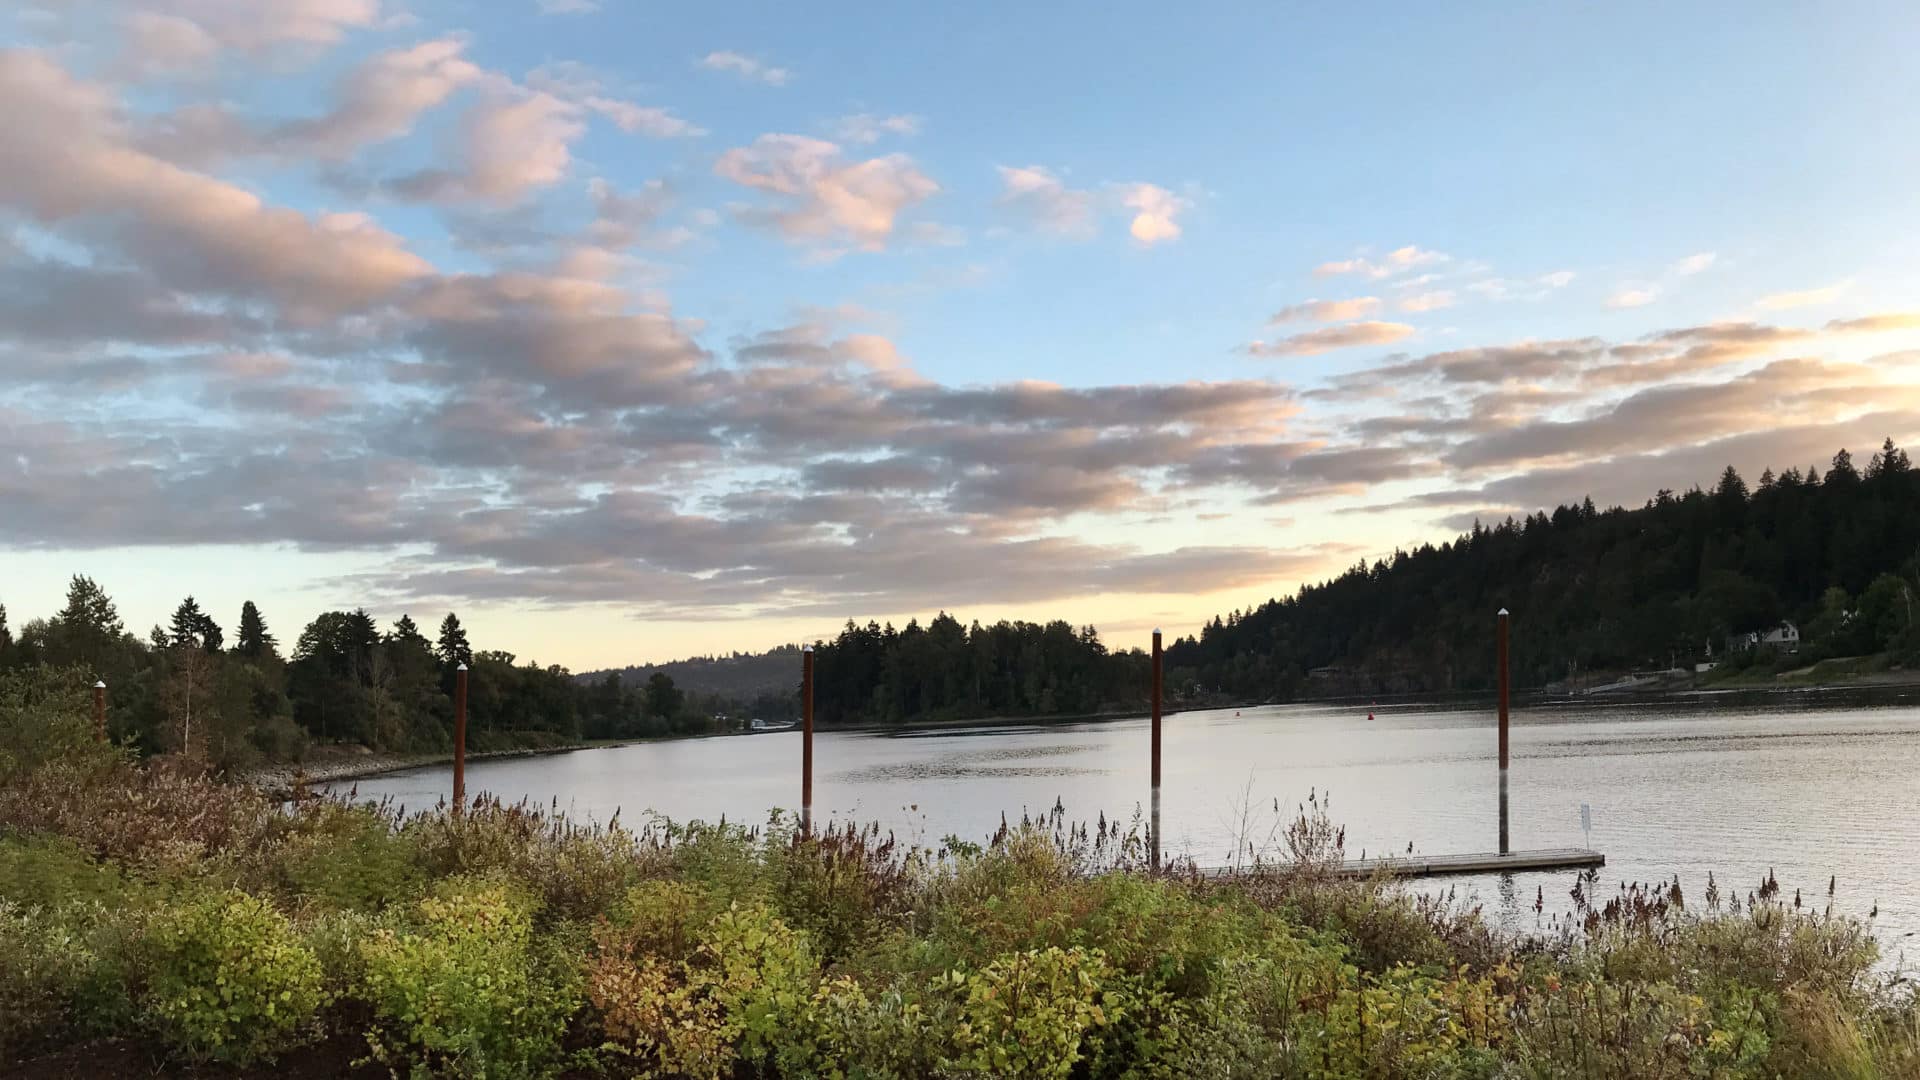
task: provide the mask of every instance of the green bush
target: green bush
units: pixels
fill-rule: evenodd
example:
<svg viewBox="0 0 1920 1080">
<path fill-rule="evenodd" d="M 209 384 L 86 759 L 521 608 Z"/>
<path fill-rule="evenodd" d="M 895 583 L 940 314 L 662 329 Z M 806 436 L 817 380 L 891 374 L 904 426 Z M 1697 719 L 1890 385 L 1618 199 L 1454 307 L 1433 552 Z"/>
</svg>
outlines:
<svg viewBox="0 0 1920 1080">
<path fill-rule="evenodd" d="M 579 1002 L 577 980 L 557 952 L 534 941 L 530 904 L 499 883 L 455 879 L 441 895 L 421 900 L 407 925 L 381 928 L 362 943 L 363 991 L 377 1018 L 369 1037 L 376 1059 L 389 1064 L 413 1062 L 417 1072 L 494 1080 L 551 1075 L 561 1065 L 562 1038 Z"/>
<path fill-rule="evenodd" d="M 961 996 L 961 1021 L 955 1032 L 956 1053 L 948 1066 L 958 1071 L 996 1077 L 1065 1080 L 1081 1057 L 1082 1042 L 1088 1030 L 1111 1020 L 1101 990 L 1109 969 L 1100 951 L 1052 948 L 1009 954 L 977 972 L 956 971 L 947 975 L 947 987 Z"/>
<path fill-rule="evenodd" d="M 329 907 L 375 912 L 394 902 L 417 897 L 426 880 L 411 836 L 394 833 L 383 818 L 368 809 L 330 806 L 308 815 L 315 824 L 290 837 L 275 859 L 291 892 Z"/>
<path fill-rule="evenodd" d="M 100 941 L 85 929 L 87 910 L 63 914 L 43 909 L 25 909 L 0 899 L 0 1061 L 36 1046 L 84 1038 L 107 1031 L 129 1018 L 131 1010 L 125 991 L 125 970 L 116 963 L 125 953 L 113 948 L 104 957 L 99 950 Z"/>
<path fill-rule="evenodd" d="M 785 922 L 806 932 L 822 957 L 833 961 L 845 956 L 902 917 L 909 908 L 921 862 L 920 853 L 900 850 L 890 836 L 882 838 L 875 829 L 831 825 L 813 835 L 797 835 L 784 845 L 771 838 L 766 845 L 767 888 Z"/>
<path fill-rule="evenodd" d="M 116 863 L 99 861 L 74 842 L 61 837 L 40 834 L 24 836 L 0 836 L 0 898 L 25 907 L 50 906 L 79 901 L 96 901 L 124 904 L 149 892 L 149 886 Z"/>
<path fill-rule="evenodd" d="M 238 1062 L 249 1062 L 285 1047 L 309 1022 L 322 1003 L 321 970 L 313 953 L 302 943 L 287 918 L 263 900 L 235 890 L 194 901 L 165 913 L 149 936 L 151 979 L 142 1005 L 149 1021 L 171 1045 L 198 1057 Z"/>
<path fill-rule="evenodd" d="M 738 1059 L 761 1066 L 778 1057 L 790 1064 L 813 1057 L 806 1019 L 818 985 L 819 967 L 806 934 L 789 928 L 763 904 L 734 904 L 712 916 L 699 931 L 699 945 L 685 954 L 687 928 L 707 900 L 699 891 L 678 887 L 649 887 L 634 893 L 635 921 L 626 929 L 602 927 L 598 953 L 588 975 L 589 995 L 614 1041 L 607 1047 L 646 1075 L 681 1075 L 710 1078 L 726 1075 Z"/>
<path fill-rule="evenodd" d="M 911 1080 L 938 1074 L 946 1057 L 959 1008 L 954 1003 L 904 987 L 888 987 L 872 991 L 851 977 L 839 976 L 818 986 L 802 1022 L 790 1028 L 775 1055 L 782 1076 L 817 1076 L 825 1080 Z"/>
</svg>

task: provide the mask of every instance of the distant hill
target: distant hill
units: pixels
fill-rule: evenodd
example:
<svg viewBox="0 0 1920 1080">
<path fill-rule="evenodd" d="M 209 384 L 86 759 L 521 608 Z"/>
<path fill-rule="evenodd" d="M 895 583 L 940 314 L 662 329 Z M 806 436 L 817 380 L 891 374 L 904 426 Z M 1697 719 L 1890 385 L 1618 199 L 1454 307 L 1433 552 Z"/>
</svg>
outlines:
<svg viewBox="0 0 1920 1080">
<path fill-rule="evenodd" d="M 1590 500 L 1473 530 L 1441 545 L 1424 544 L 1211 623 L 1168 649 L 1169 675 L 1247 699 L 1288 699 L 1346 694 L 1485 690 L 1494 676 L 1494 612 L 1512 609 L 1514 683 L 1533 687 L 1591 672 L 1626 672 L 1746 658 L 1728 655 L 1728 638 L 1766 632 L 1791 619 L 1802 634 L 1796 663 L 1883 652 L 1898 663 L 1920 662 L 1920 471 L 1889 439 L 1861 471 L 1843 449 L 1822 478 L 1818 469 L 1765 472 L 1753 489 L 1729 466 L 1711 490 L 1660 491 L 1639 508 L 1597 510 Z"/>
<path fill-rule="evenodd" d="M 617 674 L 623 686 L 638 688 L 656 671 L 666 673 L 681 690 L 694 694 L 719 696 L 745 701 L 769 694 L 783 695 L 795 692 L 799 684 L 802 664 L 800 645 L 787 645 L 762 653 L 734 653 L 724 656 L 696 657 L 664 663 L 636 665 L 618 669 L 604 669 L 577 675 L 582 683 L 603 681 L 609 673 Z"/>
</svg>

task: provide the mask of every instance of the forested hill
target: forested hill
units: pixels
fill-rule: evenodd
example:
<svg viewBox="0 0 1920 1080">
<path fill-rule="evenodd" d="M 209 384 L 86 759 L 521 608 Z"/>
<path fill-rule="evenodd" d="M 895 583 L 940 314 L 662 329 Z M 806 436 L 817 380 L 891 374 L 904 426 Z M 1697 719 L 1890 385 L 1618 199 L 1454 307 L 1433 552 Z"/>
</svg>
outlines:
<svg viewBox="0 0 1920 1080">
<path fill-rule="evenodd" d="M 576 676 L 582 682 L 600 683 L 610 674 L 617 675 L 621 684 L 632 687 L 643 686 L 654 672 L 664 672 L 683 691 L 747 701 L 766 695 L 791 693 L 798 682 L 801 664 L 800 645 L 784 645 L 763 653 L 734 653 L 724 656 L 699 657 L 659 664 L 647 664 L 589 672 Z"/>
<path fill-rule="evenodd" d="M 1728 635 L 1766 629 L 1792 619 L 1806 637 L 1796 661 L 1879 652 L 1920 663 L 1920 475 L 1890 439 L 1862 471 L 1843 449 L 1826 470 L 1766 472 L 1751 486 L 1729 466 L 1710 490 L 1659 491 L 1641 508 L 1596 510 L 1591 500 L 1474 531 L 1440 546 L 1424 545 L 1213 623 L 1170 647 L 1169 666 L 1183 679 L 1249 699 L 1331 694 L 1485 689 L 1492 679 L 1494 613 L 1504 606 L 1512 611 L 1515 684 L 1540 685 L 1580 672 L 1661 668 L 1723 654 Z"/>
</svg>

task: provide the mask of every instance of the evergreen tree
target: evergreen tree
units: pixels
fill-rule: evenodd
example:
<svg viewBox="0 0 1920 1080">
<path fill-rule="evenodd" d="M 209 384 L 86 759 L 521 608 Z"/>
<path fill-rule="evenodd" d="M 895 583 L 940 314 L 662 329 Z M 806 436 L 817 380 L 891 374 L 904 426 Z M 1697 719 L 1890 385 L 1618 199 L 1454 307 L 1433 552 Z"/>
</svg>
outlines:
<svg viewBox="0 0 1920 1080">
<path fill-rule="evenodd" d="M 1867 479 L 1877 479 L 1883 476 L 1892 476 L 1897 477 L 1905 474 L 1912 468 L 1907 454 L 1894 443 L 1890 435 L 1885 441 L 1882 448 L 1871 459 L 1866 475 Z"/>
<path fill-rule="evenodd" d="M 177 648 L 199 648 L 211 653 L 219 651 L 223 641 L 223 634 L 220 628 L 209 615 L 202 611 L 194 597 L 190 595 L 177 607 L 172 619 L 170 633 L 170 644 Z"/>
<path fill-rule="evenodd" d="M 250 600 L 243 603 L 238 626 L 238 637 L 234 652 L 254 660 L 277 655 L 277 640 L 268 630 L 256 605 Z"/>
<path fill-rule="evenodd" d="M 1849 452 L 1842 447 L 1834 456 L 1824 479 L 1824 485 L 1828 487 L 1840 486 L 1849 488 L 1860 479 Z"/>
<path fill-rule="evenodd" d="M 465 632 L 455 614 L 450 611 L 440 625 L 436 653 L 444 667 L 453 668 L 460 664 L 472 665 L 473 654 Z"/>
<path fill-rule="evenodd" d="M 671 677 L 665 673 L 656 671 L 650 677 L 645 689 L 647 712 L 651 715 L 668 721 L 680 714 L 684 701 L 684 695 L 675 685 Z"/>
<path fill-rule="evenodd" d="M 202 613 L 195 599 L 190 595 L 180 603 L 173 615 L 170 628 L 170 644 L 175 647 L 197 647 L 199 643 L 199 632 Z"/>
<path fill-rule="evenodd" d="M 65 606 L 57 618 L 69 631 L 80 630 L 104 638 L 116 638 L 125 631 L 113 601 L 92 578 L 76 574 L 71 580 Z"/>
<path fill-rule="evenodd" d="M 1716 486 L 1715 493 L 1723 501 L 1737 503 L 1745 502 L 1749 494 L 1746 484 L 1733 465 L 1728 465 L 1722 473 Z"/>
<path fill-rule="evenodd" d="M 389 636 L 391 640 L 412 643 L 416 642 L 423 645 L 427 644 L 426 639 L 419 631 L 416 623 L 411 619 L 410 615 L 404 614 L 395 623 L 394 627 Z"/>
<path fill-rule="evenodd" d="M 13 644 L 13 637 L 7 621 L 7 615 L 4 603 L 0 603 L 0 656 L 4 656 Z"/>
</svg>

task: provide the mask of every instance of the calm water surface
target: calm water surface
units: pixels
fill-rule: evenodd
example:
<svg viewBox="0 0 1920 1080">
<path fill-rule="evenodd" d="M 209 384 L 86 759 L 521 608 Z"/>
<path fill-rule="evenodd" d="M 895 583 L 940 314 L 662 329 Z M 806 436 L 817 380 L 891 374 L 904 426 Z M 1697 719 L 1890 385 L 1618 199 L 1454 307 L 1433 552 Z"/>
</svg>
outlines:
<svg viewBox="0 0 1920 1080">
<path fill-rule="evenodd" d="M 1788 896 L 1799 887 L 1810 905 L 1825 907 L 1829 876 L 1838 877 L 1836 909 L 1864 915 L 1877 903 L 1881 938 L 1900 952 L 1920 933 L 1920 690 L 1702 695 L 1677 701 L 1584 703 L 1521 709 L 1514 714 L 1510 797 L 1514 848 L 1582 846 L 1580 806 L 1592 807 L 1591 844 L 1608 856 L 1601 883 L 1680 879 L 1696 901 L 1711 870 L 1724 888 L 1752 889 L 1772 867 Z M 1311 791 L 1330 793 L 1333 817 L 1347 827 L 1348 854 L 1471 852 L 1497 848 L 1495 729 L 1490 710 L 1399 706 L 1313 706 L 1186 712 L 1164 721 L 1163 819 L 1168 848 L 1210 866 L 1230 861 L 1238 835 L 1264 841 L 1275 823 L 1274 800 L 1288 813 Z M 898 735 L 823 731 L 815 736 L 815 816 L 883 824 L 905 840 L 932 845 L 949 834 L 983 840 L 1002 820 L 1064 804 L 1070 819 L 1132 818 L 1148 793 L 1148 724 L 1140 719 L 1067 725 L 993 726 Z M 469 789 L 548 803 L 596 821 L 654 811 L 676 819 L 762 820 L 769 808 L 798 805 L 800 736 L 779 733 L 658 743 L 470 764 Z M 1452 879 L 1504 926 L 1531 928 L 1536 889 L 1544 886 L 1549 912 L 1565 909 L 1574 873 L 1564 872 Z M 358 781 L 360 795 L 428 807 L 450 789 L 450 769 L 438 766 Z"/>
</svg>

